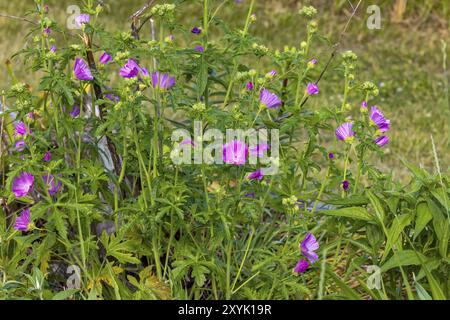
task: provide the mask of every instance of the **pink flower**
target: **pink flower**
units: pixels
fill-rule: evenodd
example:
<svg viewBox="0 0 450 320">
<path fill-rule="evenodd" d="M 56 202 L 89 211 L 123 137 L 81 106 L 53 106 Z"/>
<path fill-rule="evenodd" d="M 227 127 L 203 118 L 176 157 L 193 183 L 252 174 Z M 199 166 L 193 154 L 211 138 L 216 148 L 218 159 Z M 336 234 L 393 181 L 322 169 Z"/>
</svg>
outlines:
<svg viewBox="0 0 450 320">
<path fill-rule="evenodd" d="M 380 147 L 384 147 L 389 141 L 389 140 L 388 136 L 381 136 L 377 138 L 373 141 Z"/>
<path fill-rule="evenodd" d="M 152 87 L 156 89 L 165 90 L 167 90 L 171 88 L 175 85 L 175 79 L 168 74 L 158 72 L 154 72 L 153 74 L 152 72 Z"/>
<path fill-rule="evenodd" d="M 44 182 L 48 189 L 49 194 L 52 196 L 58 192 L 61 186 L 61 182 L 59 180 L 57 181 L 56 182 L 54 176 L 50 174 L 47 174 L 42 177 Z"/>
<path fill-rule="evenodd" d="M 21 215 L 17 217 L 16 218 L 14 226 L 14 229 L 19 231 L 23 231 L 25 232 L 29 230 L 29 226 L 31 221 L 30 214 L 30 209 L 28 208 L 23 210 L 22 209 Z"/>
<path fill-rule="evenodd" d="M 99 63 L 104 65 L 111 61 L 112 59 L 112 57 L 106 52 L 104 52 L 101 56 L 99 60 Z"/>
<path fill-rule="evenodd" d="M 43 161 L 47 162 L 51 161 L 51 153 L 48 151 L 47 151 L 44 156 L 43 159 Z"/>
<path fill-rule="evenodd" d="M 27 134 L 31 134 L 32 133 L 31 129 L 30 129 L 26 126 L 24 122 L 20 121 L 18 121 L 15 125 L 15 127 L 14 138 L 18 138 L 26 136 Z"/>
<path fill-rule="evenodd" d="M 262 89 L 260 93 L 260 103 L 268 108 L 278 108 L 282 103 L 281 99 L 275 94 L 266 89 Z"/>
<path fill-rule="evenodd" d="M 19 176 L 14 178 L 12 185 L 12 191 L 17 198 L 23 197 L 27 195 L 32 189 L 34 184 L 34 178 L 32 174 L 30 173 L 24 172 Z"/>
<path fill-rule="evenodd" d="M 189 144 L 195 147 L 195 143 L 190 139 L 187 138 L 180 142 L 180 145 L 187 145 Z"/>
<path fill-rule="evenodd" d="M 242 142 L 238 140 L 234 140 L 232 141 L 227 143 L 223 145 L 223 161 L 228 164 L 238 165 L 242 165 L 245 164 L 248 154 L 248 148 L 245 143 Z"/>
<path fill-rule="evenodd" d="M 264 176 L 264 174 L 262 170 L 263 169 L 257 169 L 257 170 L 249 174 L 248 177 L 249 180 L 262 180 Z"/>
<path fill-rule="evenodd" d="M 18 152 L 22 152 L 25 148 L 25 144 L 24 140 L 17 140 L 15 144 L 15 147 Z"/>
<path fill-rule="evenodd" d="M 315 251 L 319 248 L 319 244 L 316 239 L 312 233 L 308 233 L 300 245 L 301 253 L 312 263 L 316 262 L 318 260 L 318 256 L 316 252 Z"/>
<path fill-rule="evenodd" d="M 88 14 L 80 14 L 75 18 L 75 22 L 77 26 L 81 28 L 81 27 L 90 22 L 90 15 Z"/>
<path fill-rule="evenodd" d="M 297 264 L 293 270 L 293 272 L 298 274 L 303 273 L 308 269 L 309 265 L 308 261 L 305 259 L 300 259 Z"/>
<path fill-rule="evenodd" d="M 76 58 L 74 68 L 74 73 L 77 79 L 84 81 L 89 81 L 94 79 L 90 70 L 88 66 L 84 60 L 80 58 Z"/>
<path fill-rule="evenodd" d="M 319 93 L 319 89 L 316 83 L 315 83 L 309 82 L 311 83 L 308 83 L 307 87 L 307 91 L 308 95 L 315 95 Z"/>
<path fill-rule="evenodd" d="M 138 64 L 132 59 L 128 59 L 128 61 L 120 70 L 120 75 L 124 78 L 132 78 L 137 77 L 138 73 L 139 75 L 140 68 Z"/>
<path fill-rule="evenodd" d="M 370 123 L 375 126 L 377 126 L 380 132 L 383 133 L 389 130 L 390 128 L 390 120 L 386 119 L 382 111 L 375 106 L 371 106 L 370 117 Z"/>
<path fill-rule="evenodd" d="M 349 143 L 353 142 L 354 137 L 355 133 L 352 131 L 353 125 L 353 123 L 351 122 L 346 122 L 344 123 L 336 129 L 335 134 L 338 139 Z"/>
<path fill-rule="evenodd" d="M 265 151 L 269 150 L 269 148 L 268 144 L 264 143 L 260 144 L 257 145 L 257 146 L 250 149 L 250 154 L 254 156 L 261 157 L 263 157 L 265 152 Z"/>
</svg>

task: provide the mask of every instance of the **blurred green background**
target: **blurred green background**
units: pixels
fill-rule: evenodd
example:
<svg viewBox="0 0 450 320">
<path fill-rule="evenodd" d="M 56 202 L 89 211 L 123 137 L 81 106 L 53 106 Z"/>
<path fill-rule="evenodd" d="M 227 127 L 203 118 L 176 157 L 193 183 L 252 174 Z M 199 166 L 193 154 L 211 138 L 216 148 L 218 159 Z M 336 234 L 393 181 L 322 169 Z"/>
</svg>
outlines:
<svg viewBox="0 0 450 320">
<path fill-rule="evenodd" d="M 432 170 L 436 169 L 431 140 L 433 135 L 442 171 L 448 170 L 450 162 L 449 144 L 450 138 L 449 60 L 445 57 L 450 54 L 450 1 L 425 0 L 421 1 L 393 0 L 387 1 L 367 0 L 362 3 L 341 44 L 340 51 L 353 50 L 360 58 L 357 76 L 358 80 L 371 80 L 380 87 L 380 94 L 376 102 L 393 122 L 390 134 L 391 141 L 380 164 L 383 170 L 390 172 L 397 178 L 406 179 L 406 170 L 401 163 L 400 158 Z M 312 52 L 319 60 L 319 68 L 323 67 L 331 51 L 331 44 L 336 42 L 352 10 L 351 4 L 356 5 L 358 0 L 343 0 L 339 1 L 256 0 L 257 23 L 251 27 L 251 33 L 261 39 L 262 43 L 272 49 L 283 49 L 284 45 L 297 46 L 306 34 L 305 23 L 297 13 L 302 5 L 314 5 L 319 11 L 317 19 L 320 31 L 326 40 L 317 40 L 312 46 Z M 11 82 L 6 73 L 4 62 L 27 43 L 28 23 L 0 16 L 0 59 L 3 70 L 0 74 L 0 89 L 8 88 Z M 129 16 L 145 4 L 147 0 L 103 0 L 106 9 L 100 21 L 110 30 L 129 30 Z M 335 69 L 338 65 L 338 58 L 327 72 L 320 85 L 320 96 L 312 102 L 319 107 L 334 105 L 340 102 L 343 84 L 339 73 Z M 243 0 L 239 5 L 233 0 L 224 5 L 219 16 L 235 28 L 242 27 L 250 0 Z M 200 24 L 202 0 L 186 0 L 178 11 L 180 22 L 189 25 Z M 63 27 L 68 16 L 67 9 L 69 5 L 83 5 L 81 0 L 49 0 L 50 16 Z M 32 0 L 15 1 L 0 0 L 0 13 L 23 17 L 34 5 Z M 20 60 L 14 59 L 13 69 L 20 80 L 36 86 L 37 75 L 24 68 Z M 369 5 L 378 5 L 381 10 L 381 29 L 369 30 L 366 23 L 371 13 L 366 13 Z M 353 107 L 358 108 L 357 100 L 352 99 Z M 156 3 L 174 2 L 160 0 Z M 223 2 L 216 0 L 215 6 Z M 444 51 L 445 42 L 449 45 Z"/>
</svg>

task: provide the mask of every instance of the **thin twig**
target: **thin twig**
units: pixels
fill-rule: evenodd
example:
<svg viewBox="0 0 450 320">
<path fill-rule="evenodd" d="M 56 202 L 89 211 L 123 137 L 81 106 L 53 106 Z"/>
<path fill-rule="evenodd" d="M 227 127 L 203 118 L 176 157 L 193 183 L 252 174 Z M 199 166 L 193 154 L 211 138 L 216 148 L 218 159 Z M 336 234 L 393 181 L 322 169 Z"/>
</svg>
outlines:
<svg viewBox="0 0 450 320">
<path fill-rule="evenodd" d="M 139 32 L 144 24 L 149 20 L 149 16 L 141 23 L 139 23 L 139 20 L 146 10 L 152 6 L 155 1 L 156 0 L 149 0 L 147 4 L 146 4 L 132 15 L 130 18 L 132 21 L 131 25 L 132 33 L 133 37 L 137 40 L 139 39 Z"/>
<path fill-rule="evenodd" d="M 114 144 L 108 135 L 106 136 L 107 146 L 110 153 L 116 175 L 119 176 L 121 171 L 120 159 L 118 155 Z M 95 60 L 93 55 L 91 42 L 89 36 L 85 34 L 83 40 L 85 44 L 86 50 L 86 56 L 89 66 L 93 70 L 97 70 Z M 95 95 L 97 100 L 103 99 L 103 95 L 101 87 L 98 83 L 94 82 L 93 84 Z M 99 106 L 100 111 L 99 116 L 100 120 L 103 120 L 106 115 L 106 110 L 102 102 Z"/>
<path fill-rule="evenodd" d="M 18 20 L 30 23 L 34 25 L 38 25 L 38 23 L 34 21 L 28 19 L 24 17 L 15 16 L 4 13 L 0 13 L 0 17 L 3 17 L 15 20 Z"/>
</svg>

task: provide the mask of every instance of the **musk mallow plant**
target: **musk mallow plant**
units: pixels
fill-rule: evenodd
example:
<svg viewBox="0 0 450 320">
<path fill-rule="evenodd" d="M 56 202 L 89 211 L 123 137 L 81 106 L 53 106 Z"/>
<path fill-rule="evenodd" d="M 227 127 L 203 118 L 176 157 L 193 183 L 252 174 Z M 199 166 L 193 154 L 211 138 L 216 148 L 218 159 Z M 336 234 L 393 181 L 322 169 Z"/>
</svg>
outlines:
<svg viewBox="0 0 450 320">
<path fill-rule="evenodd" d="M 17 55 L 42 76 L 36 89 L 20 82 L 10 70 L 14 82 L 2 94 L 2 197 L 0 270 L 4 278 L 21 285 L 0 288 L 1 297 L 52 298 L 66 288 L 67 268 L 75 266 L 81 270 L 80 286 L 66 294 L 65 298 L 142 299 L 255 299 L 310 299 L 349 294 L 382 298 L 392 296 L 388 289 L 382 296 L 367 289 L 364 283 L 366 276 L 351 264 L 355 260 L 376 264 L 379 251 L 394 240 L 390 235 L 385 243 L 374 246 L 369 259 L 366 252 L 352 248 L 353 232 L 361 239 L 360 225 L 350 226 L 345 218 L 357 216 L 370 222 L 366 198 L 370 198 L 378 216 L 380 200 L 366 190 L 388 188 L 387 178 L 369 162 L 386 147 L 391 124 L 381 106 L 375 106 L 378 89 L 372 82 L 359 82 L 356 72 L 357 55 L 346 50 L 335 62 L 340 64 L 339 71 L 326 70 L 326 57 L 319 57 L 313 47 L 321 31 L 315 19 L 317 10 L 312 7 L 301 7 L 297 19 L 305 25 L 306 40 L 298 39 L 298 46 L 273 50 L 252 35 L 257 22 L 255 0 L 245 1 L 238 5 L 231 2 L 197 1 L 203 12 L 191 25 L 180 25 L 176 20 L 184 11 L 183 4 L 159 3 L 133 14 L 132 29 L 111 33 L 99 23 L 103 8 L 88 0 L 76 22 L 81 27 L 64 42 L 54 35 L 65 30 L 54 21 L 43 0 L 36 0 L 33 18 L 38 25 L 30 30 L 31 43 Z M 328 107 L 316 104 L 315 99 L 328 93 L 321 89 L 321 71 L 342 73 L 343 96 L 338 100 L 329 100 Z M 276 148 L 269 141 L 252 140 L 252 134 L 214 141 L 213 132 L 226 134 L 227 130 L 275 130 L 279 144 Z M 246 18 L 239 27 L 220 30 L 214 27 L 221 10 L 227 6 L 232 10 L 247 10 Z M 46 278 L 40 292 L 28 290 L 27 276 L 41 272 Z M 174 161 L 173 150 L 188 150 L 193 161 Z M 194 161 L 205 151 L 222 161 L 216 162 Z M 358 279 L 360 285 L 349 290 L 348 280 Z M 277 171 L 268 174 L 263 165 L 276 165 Z M 159 32 L 146 33 L 149 20 Z"/>
</svg>

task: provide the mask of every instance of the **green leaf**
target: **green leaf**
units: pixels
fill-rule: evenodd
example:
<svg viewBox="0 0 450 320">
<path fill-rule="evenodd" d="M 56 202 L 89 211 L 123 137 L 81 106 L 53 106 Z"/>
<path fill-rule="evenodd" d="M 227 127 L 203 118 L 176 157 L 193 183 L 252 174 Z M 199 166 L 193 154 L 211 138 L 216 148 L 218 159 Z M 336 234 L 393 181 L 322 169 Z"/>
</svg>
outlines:
<svg viewBox="0 0 450 320">
<path fill-rule="evenodd" d="M 65 218 L 66 216 L 61 211 L 56 208 L 50 213 L 48 220 L 48 222 L 51 227 L 53 224 L 58 233 L 63 239 L 67 240 L 67 228 L 65 222 Z"/>
<path fill-rule="evenodd" d="M 326 270 L 327 275 L 331 277 L 335 282 L 337 286 L 341 289 L 343 294 L 348 298 L 352 300 L 362 300 L 362 298 L 358 293 L 357 291 L 353 289 L 340 279 L 336 274 L 334 274 L 336 273 L 328 268 Z"/>
<path fill-rule="evenodd" d="M 368 198 L 364 196 L 348 196 L 350 197 L 342 198 L 330 199 L 326 201 L 325 202 L 325 203 L 334 205 L 349 206 L 358 206 L 367 205 L 369 202 Z"/>
<path fill-rule="evenodd" d="M 374 220 L 374 216 L 370 215 L 366 208 L 358 207 L 347 207 L 349 208 L 344 208 L 332 210 L 323 210 L 318 212 L 323 214 L 332 216 L 343 217 L 360 220 L 371 222 L 375 221 Z"/>
<path fill-rule="evenodd" d="M 132 256 L 132 246 L 131 248 L 132 241 L 130 240 L 125 241 L 121 241 L 120 237 L 113 234 L 110 236 L 107 235 L 105 231 L 101 235 L 100 239 L 104 246 L 107 254 L 109 256 L 115 257 L 117 259 L 122 263 L 126 263 L 139 264 L 140 260 Z"/>
<path fill-rule="evenodd" d="M 381 272 L 385 272 L 393 268 L 396 268 L 402 266 L 421 265 L 421 260 L 426 262 L 427 258 L 424 255 L 420 253 L 413 250 L 403 250 L 394 253 L 392 257 L 381 267 Z"/>
<path fill-rule="evenodd" d="M 430 286 L 433 298 L 433 299 L 438 300 L 446 300 L 446 298 L 438 282 L 434 277 L 430 271 L 429 272 L 425 266 L 425 270 L 428 282 Z"/>
<path fill-rule="evenodd" d="M 390 252 L 392 248 L 399 239 L 400 236 L 405 227 L 411 223 L 412 218 L 410 214 L 402 214 L 404 215 L 397 216 L 395 217 L 389 230 L 388 229 L 386 247 L 383 255 L 380 261 L 384 261 L 387 256 Z"/>
<path fill-rule="evenodd" d="M 403 164 L 414 174 L 414 176 L 422 182 L 426 184 L 430 182 L 431 178 L 430 174 L 425 170 L 417 167 L 403 160 L 402 159 Z"/>
<path fill-rule="evenodd" d="M 431 191 L 432 194 L 446 210 L 450 211 L 450 200 L 446 191 L 441 187 Z"/>
<path fill-rule="evenodd" d="M 69 298 L 79 291 L 78 289 L 69 289 L 62 291 L 58 292 L 55 296 L 52 297 L 52 300 L 65 300 Z"/>
<path fill-rule="evenodd" d="M 439 242 L 439 252 L 443 259 L 447 257 L 447 255 L 450 233 L 449 219 L 444 215 L 438 205 L 432 200 L 428 198 L 428 205 L 430 209 L 433 216 L 433 226 L 437 237 Z"/>
<path fill-rule="evenodd" d="M 375 210 L 378 220 L 383 226 L 384 222 L 385 216 L 385 211 L 380 199 L 370 190 L 366 190 L 366 194 Z"/>
<path fill-rule="evenodd" d="M 201 63 L 198 75 L 197 88 L 197 93 L 199 99 L 203 94 L 206 88 L 208 80 L 208 67 L 206 62 L 202 56 Z"/>
<path fill-rule="evenodd" d="M 420 300 L 432 300 L 432 298 L 424 288 L 417 282 L 415 282 L 415 286 L 418 296 Z"/>
<path fill-rule="evenodd" d="M 414 236 L 414 241 L 417 237 L 425 227 L 432 218 L 432 214 L 426 202 L 421 202 L 417 205 L 416 210 L 417 214 L 415 223 Z"/>
<path fill-rule="evenodd" d="M 192 276 L 194 277 L 196 285 L 201 288 L 204 284 L 206 280 L 206 278 L 205 274 L 209 273 L 209 271 L 206 267 L 199 265 L 197 265 L 193 267 L 192 272 Z"/>
</svg>

